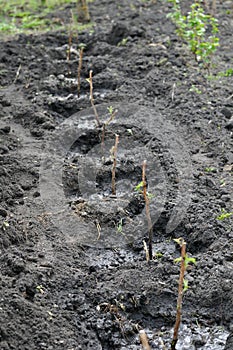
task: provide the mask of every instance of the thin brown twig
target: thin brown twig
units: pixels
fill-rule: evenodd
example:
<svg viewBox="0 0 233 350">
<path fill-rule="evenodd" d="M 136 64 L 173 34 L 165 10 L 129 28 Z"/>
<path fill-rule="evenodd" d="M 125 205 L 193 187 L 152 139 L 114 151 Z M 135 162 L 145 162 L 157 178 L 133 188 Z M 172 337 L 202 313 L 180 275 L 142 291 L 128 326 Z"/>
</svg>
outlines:
<svg viewBox="0 0 233 350">
<path fill-rule="evenodd" d="M 109 119 L 105 122 L 103 123 L 102 130 L 101 141 L 101 145 L 103 160 L 105 157 L 105 146 L 104 142 L 105 140 L 105 136 L 106 128 L 109 124 L 115 117 L 117 112 L 117 110 L 116 110 L 111 113 L 110 112 L 110 116 Z"/>
<path fill-rule="evenodd" d="M 211 15 L 214 16 L 216 12 L 216 0 L 212 0 L 212 4 Z"/>
<path fill-rule="evenodd" d="M 98 128 L 100 125 L 100 123 L 98 114 L 94 103 L 93 92 L 93 87 L 92 74 L 92 70 L 90 70 L 89 75 L 90 92 L 90 99 L 91 103 L 95 116 Z"/>
<path fill-rule="evenodd" d="M 101 142 L 102 158 L 104 161 L 105 157 L 105 141 L 104 143 L 105 137 L 106 125 L 104 122 L 102 128 Z"/>
<path fill-rule="evenodd" d="M 83 55 L 84 47 L 81 47 L 79 50 L 79 58 L 78 73 L 78 85 L 77 87 L 78 97 L 80 97 L 81 81 L 81 71 L 82 67 Z"/>
<path fill-rule="evenodd" d="M 145 331 L 144 330 L 140 330 L 139 334 L 139 338 L 143 348 L 143 350 L 151 350 L 151 348 L 149 344 L 147 335 Z"/>
<path fill-rule="evenodd" d="M 97 241 L 98 239 L 99 241 L 101 234 L 101 228 L 100 224 L 98 220 L 95 221 L 97 222 L 95 222 L 98 233 Z"/>
<path fill-rule="evenodd" d="M 15 78 L 13 82 L 14 85 L 19 77 L 20 73 L 22 67 L 21 64 L 20 64 L 17 70 Z"/>
<path fill-rule="evenodd" d="M 69 33 L 68 44 L 67 57 L 67 61 L 70 62 L 71 56 L 71 50 L 73 38 L 73 24 L 74 20 L 73 17 L 73 13 L 71 9 L 71 16 L 69 28 Z"/>
<path fill-rule="evenodd" d="M 115 137 L 115 144 L 112 149 L 113 164 L 112 169 L 112 194 L 115 195 L 116 195 L 116 173 L 117 157 L 117 151 L 119 140 L 119 135 L 116 134 Z"/>
<path fill-rule="evenodd" d="M 179 282 L 178 291 L 177 306 L 176 321 L 175 323 L 173 337 L 171 345 L 171 350 L 176 350 L 176 345 L 178 340 L 178 336 L 179 328 L 181 320 L 182 312 L 182 308 L 183 288 L 184 278 L 186 267 L 185 268 L 186 248 L 186 243 L 182 238 L 180 243 L 181 249 L 181 262 L 180 271 Z"/>
<path fill-rule="evenodd" d="M 144 202 L 145 200 L 146 213 L 148 225 L 148 244 L 149 260 L 152 260 L 152 255 L 153 257 L 152 250 L 152 245 L 153 229 L 152 222 L 150 214 L 149 199 L 147 193 L 146 171 L 146 160 L 143 161 L 142 172 L 143 191 Z"/>
<path fill-rule="evenodd" d="M 87 1 L 85 0 L 78 0 L 77 2 L 77 6 L 78 18 L 80 22 L 90 22 L 90 16 Z"/>
</svg>

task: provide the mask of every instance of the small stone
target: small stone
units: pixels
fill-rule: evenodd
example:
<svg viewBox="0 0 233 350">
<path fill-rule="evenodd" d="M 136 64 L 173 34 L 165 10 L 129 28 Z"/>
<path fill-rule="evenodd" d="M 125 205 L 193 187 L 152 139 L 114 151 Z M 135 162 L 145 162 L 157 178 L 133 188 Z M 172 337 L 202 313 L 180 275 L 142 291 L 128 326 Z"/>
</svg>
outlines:
<svg viewBox="0 0 233 350">
<path fill-rule="evenodd" d="M 37 191 L 33 193 L 33 197 L 36 198 L 40 196 L 40 192 Z"/>
<path fill-rule="evenodd" d="M 225 128 L 229 130 L 233 130 L 233 116 L 226 125 Z"/>
<path fill-rule="evenodd" d="M 0 216 L 4 217 L 5 219 L 7 216 L 7 211 L 3 208 L 0 207 Z"/>
<path fill-rule="evenodd" d="M 221 112 L 226 118 L 230 119 L 232 116 L 232 115 L 231 111 L 227 108 L 224 107 L 221 111 Z"/>
<path fill-rule="evenodd" d="M 232 281 L 228 279 L 224 281 L 223 285 L 223 289 L 225 292 L 233 290 L 232 289 Z"/>
<path fill-rule="evenodd" d="M 42 127 L 44 128 L 42 129 L 51 130 L 55 129 L 55 125 L 48 121 L 44 123 Z"/>
<path fill-rule="evenodd" d="M 6 146 L 1 146 L 0 149 L 0 154 L 5 154 L 9 152 L 9 148 Z"/>
<path fill-rule="evenodd" d="M 6 126 L 1 128 L 0 129 L 0 130 L 2 133 L 9 134 L 11 130 L 10 126 Z"/>
<path fill-rule="evenodd" d="M 229 202 L 231 200 L 231 196 L 226 194 L 225 194 L 221 196 L 222 201 L 225 202 Z"/>
</svg>

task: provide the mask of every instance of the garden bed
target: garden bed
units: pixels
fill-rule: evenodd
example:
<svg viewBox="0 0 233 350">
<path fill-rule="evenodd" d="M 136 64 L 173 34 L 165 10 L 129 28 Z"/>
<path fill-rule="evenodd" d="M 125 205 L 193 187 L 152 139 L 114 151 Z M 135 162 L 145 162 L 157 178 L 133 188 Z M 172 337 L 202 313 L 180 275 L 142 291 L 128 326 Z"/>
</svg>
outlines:
<svg viewBox="0 0 233 350">
<path fill-rule="evenodd" d="M 1 180 L 0 228 L 1 303 L 0 348 L 4 350 L 51 349 L 115 349 L 126 350 L 141 349 L 139 330 L 145 328 L 152 349 L 169 349 L 176 313 L 179 266 L 173 261 L 181 254 L 173 238 L 183 237 L 186 241 L 188 254 L 196 259 L 196 265 L 189 268 L 186 275 L 189 285 L 183 301 L 183 322 L 177 349 L 223 350 L 229 333 L 232 329 L 233 309 L 232 281 L 233 277 L 232 261 L 233 233 L 232 228 L 233 194 L 232 187 L 233 157 L 233 123 L 232 52 L 233 10 L 230 0 L 217 5 L 216 16 L 219 21 L 220 46 L 213 58 L 213 66 L 209 72 L 201 68 L 187 48 L 177 36 L 174 26 L 166 16 L 172 9 L 167 1 L 111 1 L 99 0 L 89 4 L 93 26 L 82 30 L 73 38 L 70 62 L 67 61 L 69 31 L 63 30 L 39 34 L 20 34 L 16 37 L 2 39 L 0 43 L 0 148 Z M 153 225 L 153 259 L 149 264 L 146 260 L 144 245 L 148 238 L 148 228 L 143 197 L 136 189 L 142 178 L 142 163 L 147 160 L 148 192 L 152 194 L 150 208 Z M 101 124 L 109 119 L 109 106 L 117 113 L 106 129 L 103 142 L 102 126 L 97 126 L 89 98 L 89 70 L 93 71 L 94 98 Z M 111 152 L 117 134 L 119 138 L 116 173 L 116 196 L 111 193 L 113 160 Z M 77 75 L 80 42 L 85 44 L 81 74 L 80 97 L 77 92 Z M 58 12 L 57 16 L 68 24 L 72 4 Z"/>
</svg>

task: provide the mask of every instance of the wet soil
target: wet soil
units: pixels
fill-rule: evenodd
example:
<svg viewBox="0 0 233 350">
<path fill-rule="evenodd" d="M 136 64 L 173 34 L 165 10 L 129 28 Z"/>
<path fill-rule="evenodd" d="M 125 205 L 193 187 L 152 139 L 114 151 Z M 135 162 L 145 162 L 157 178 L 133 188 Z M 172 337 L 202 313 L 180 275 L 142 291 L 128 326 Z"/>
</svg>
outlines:
<svg viewBox="0 0 233 350">
<path fill-rule="evenodd" d="M 67 61 L 68 35 L 66 31 L 52 32 L 41 35 L 20 35 L 0 42 L 0 165 L 1 178 L 0 231 L 1 265 L 0 346 L 1 350 L 54 349 L 141 349 L 138 333 L 142 329 L 146 329 L 152 349 L 169 349 L 172 328 L 175 322 L 179 267 L 173 260 L 181 254 L 173 238 L 184 237 L 189 255 L 196 258 L 196 266 L 190 266 L 186 275 L 190 287 L 184 297 L 182 339 L 178 349 L 224 349 L 227 335 L 232 330 L 233 310 L 232 280 L 233 276 L 233 244 L 232 215 L 222 220 L 216 219 L 223 213 L 231 213 L 233 209 L 233 80 L 232 76 L 207 79 L 207 72 L 201 69 L 186 48 L 177 37 L 174 27 L 166 17 L 170 10 L 170 5 L 163 1 L 98 1 L 89 5 L 94 27 L 74 37 L 70 62 Z M 212 75 L 232 67 L 232 50 L 233 12 L 231 0 L 217 5 L 216 16 L 219 21 L 220 48 L 213 59 Z M 146 260 L 144 246 L 148 239 L 145 205 L 141 192 L 134 189 L 141 181 L 142 161 L 147 159 L 147 177 L 151 216 L 153 223 L 153 259 L 149 264 Z M 97 127 L 93 110 L 90 106 L 88 75 L 93 70 L 94 97 L 101 124 Z M 116 173 L 116 196 L 111 193 L 113 160 L 112 148 L 119 134 Z M 85 44 L 81 77 L 81 95 L 77 95 L 77 74 L 80 42 Z M 103 124 L 110 118 L 109 109 L 111 105 L 116 113 L 115 118 L 108 124 L 103 138 Z M 59 16 L 68 20 L 70 10 L 68 6 Z M 231 336 L 227 350 L 231 347 Z"/>
</svg>

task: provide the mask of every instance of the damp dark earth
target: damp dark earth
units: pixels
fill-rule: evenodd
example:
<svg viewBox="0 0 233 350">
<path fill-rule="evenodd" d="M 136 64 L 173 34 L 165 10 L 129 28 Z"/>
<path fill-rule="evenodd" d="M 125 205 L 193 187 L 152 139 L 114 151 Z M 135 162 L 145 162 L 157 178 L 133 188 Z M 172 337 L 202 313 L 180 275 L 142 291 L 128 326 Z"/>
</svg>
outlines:
<svg viewBox="0 0 233 350">
<path fill-rule="evenodd" d="M 180 248 L 174 240 L 182 237 L 186 242 L 188 256 L 195 259 L 197 263 L 188 265 L 185 277 L 189 287 L 183 296 L 182 321 L 179 332 L 177 350 L 233 350 L 233 344 L 233 178 L 233 1 L 216 1 L 215 17 L 219 22 L 219 46 L 208 69 L 198 62 L 175 31 L 175 26 L 167 16 L 172 7 L 168 1 L 110 0 L 97 0 L 89 3 L 91 23 L 71 35 L 69 28 L 71 13 L 76 11 L 76 3 L 67 3 L 52 14 L 61 25 L 60 29 L 1 36 L 0 43 L 0 273 L 0 350 L 76 350 L 80 349 L 107 350 L 143 350 L 139 335 L 142 330 L 146 332 L 151 349 L 170 350 L 176 316 L 180 264 L 174 261 L 180 256 Z M 152 247 L 153 258 L 149 263 L 146 258 L 148 239 L 148 216 L 140 185 L 142 178 L 142 164 L 146 160 L 146 177 L 150 212 L 153 228 Z M 92 72 L 94 111 L 90 97 L 90 70 Z M 116 194 L 112 192 L 114 161 Z M 206 1 L 206 11 L 211 11 L 212 1 Z M 83 47 L 82 67 L 80 69 L 80 52 Z M 116 150 L 116 134 L 119 142 Z"/>
</svg>

